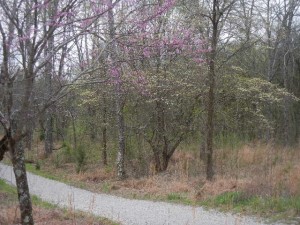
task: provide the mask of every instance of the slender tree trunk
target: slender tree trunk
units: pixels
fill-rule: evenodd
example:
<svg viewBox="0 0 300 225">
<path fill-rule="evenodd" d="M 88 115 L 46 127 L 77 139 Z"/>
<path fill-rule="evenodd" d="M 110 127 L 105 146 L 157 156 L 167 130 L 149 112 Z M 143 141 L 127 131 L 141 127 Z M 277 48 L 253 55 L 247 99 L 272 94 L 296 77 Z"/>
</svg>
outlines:
<svg viewBox="0 0 300 225">
<path fill-rule="evenodd" d="M 76 129 L 75 118 L 71 112 L 72 123 L 73 135 L 74 150 L 75 149 L 77 148 L 77 138 Z"/>
<path fill-rule="evenodd" d="M 108 11 L 108 16 L 109 34 L 111 42 L 110 55 L 112 62 L 112 69 L 115 70 L 114 78 L 115 92 L 115 104 L 117 121 L 118 133 L 118 141 L 119 147 L 117 157 L 117 175 L 119 179 L 123 179 L 126 177 L 125 166 L 125 128 L 123 110 L 123 104 L 122 83 L 121 73 L 122 73 L 120 66 L 117 66 L 117 52 L 115 38 L 115 24 L 113 10 L 113 5 L 112 0 L 108 0 L 108 5 L 110 8 Z"/>
<path fill-rule="evenodd" d="M 291 122 L 290 109 L 291 109 L 289 100 L 290 99 L 286 98 L 284 104 L 284 111 L 283 109 L 284 115 L 284 119 L 283 117 L 284 123 L 284 144 L 287 145 L 291 143 L 291 132 L 292 134 Z M 288 67 L 288 59 L 286 59 L 288 52 L 287 52 L 283 59 L 283 74 L 284 86 L 288 91 L 289 89 Z M 287 47 L 288 49 L 288 45 L 287 43 Z"/>
<path fill-rule="evenodd" d="M 158 148 L 160 151 L 161 159 L 161 169 L 163 170 L 164 159 L 163 159 L 167 154 L 168 148 L 168 144 L 166 139 L 165 118 L 165 108 L 163 102 L 162 103 L 159 99 L 156 103 L 157 122 L 157 144 Z M 161 84 L 162 80 L 157 83 Z"/>
<path fill-rule="evenodd" d="M 104 127 L 102 132 L 104 133 L 102 133 L 103 139 L 102 137 L 103 141 L 103 146 L 102 155 L 102 159 L 103 165 L 107 166 L 105 165 L 107 165 L 107 129 L 108 128 Z"/>
<path fill-rule="evenodd" d="M 25 165 L 24 158 L 24 150 L 21 141 L 17 142 L 19 143 L 14 143 L 14 140 L 10 139 L 10 149 L 12 153 L 12 161 L 17 187 L 18 196 L 21 215 L 21 221 L 22 225 L 33 225 L 34 223 L 32 213 L 32 205 L 29 190 L 27 178 Z"/>
<path fill-rule="evenodd" d="M 209 54 L 209 90 L 208 94 L 207 117 L 207 136 L 206 145 L 207 159 L 206 164 L 207 162 L 206 169 L 206 179 L 208 180 L 212 180 L 214 175 L 213 164 L 213 145 L 214 125 L 214 121 L 215 99 L 215 67 L 216 53 L 216 49 L 218 38 L 218 29 L 219 17 L 218 13 L 219 2 L 218 0 L 214 0 L 213 3 L 212 20 L 213 31 L 212 29 L 211 46 L 211 51 Z"/>
<path fill-rule="evenodd" d="M 33 121 L 31 121 L 25 126 L 27 126 L 28 134 L 25 139 L 24 142 L 25 140 L 25 146 L 28 150 L 29 151 L 33 150 L 32 149 L 32 146 L 33 136 L 35 124 L 34 126 Z"/>
<path fill-rule="evenodd" d="M 45 152 L 46 156 L 48 156 L 52 154 L 53 148 L 53 119 L 49 108 L 48 110 L 47 108 L 46 116 L 45 133 Z"/>
<path fill-rule="evenodd" d="M 156 102 L 156 111 L 157 125 L 156 134 L 151 140 L 147 140 L 151 147 L 153 152 L 153 158 L 155 166 L 155 172 L 157 173 L 162 172 L 167 170 L 169 163 L 170 159 L 179 145 L 183 140 L 185 135 L 185 133 L 179 134 L 178 139 L 173 138 L 172 140 L 169 139 L 167 135 L 166 124 L 165 108 L 163 102 L 158 100 Z"/>
<path fill-rule="evenodd" d="M 53 124 L 52 107 L 48 107 L 50 108 L 46 109 L 45 116 L 46 121 L 45 122 L 45 137 L 44 141 L 45 149 L 45 154 L 46 156 L 50 156 L 52 154 L 53 148 Z M 52 76 L 50 70 L 47 69 L 48 72 L 46 76 L 46 86 L 47 98 L 52 95 Z"/>
<path fill-rule="evenodd" d="M 293 49 L 292 42 L 292 30 L 293 20 L 296 8 L 299 3 L 300 2 L 296 0 L 286 1 L 288 8 L 283 17 L 282 24 L 282 28 L 285 34 L 285 38 L 283 42 L 283 49 L 284 53 L 283 57 L 282 74 L 284 83 L 284 87 L 289 91 L 290 91 L 291 82 L 293 74 L 293 72 L 294 62 L 292 59 L 292 53 Z M 286 98 L 284 105 L 284 141 L 286 146 L 291 143 L 294 132 L 292 120 L 292 108 L 289 100 Z"/>
<path fill-rule="evenodd" d="M 159 153 L 159 150 L 157 148 L 153 148 L 152 146 L 153 153 L 153 157 L 155 168 L 155 173 L 158 173 L 162 171 L 161 166 L 161 161 Z"/>
<path fill-rule="evenodd" d="M 212 180 L 213 176 L 214 176 L 213 165 L 213 145 L 214 125 L 214 113 L 215 95 L 214 91 L 215 87 L 215 81 L 214 66 L 210 66 L 210 74 L 209 83 L 210 81 L 209 87 L 207 117 L 207 137 L 206 144 L 207 152 L 206 150 L 207 156 L 207 161 L 206 176 L 207 180 Z M 215 63 L 210 63 L 213 64 Z"/>
<path fill-rule="evenodd" d="M 169 157 L 168 152 L 163 152 L 162 159 L 162 165 L 161 169 L 162 171 L 166 171 L 168 167 L 170 157 L 169 159 Z"/>
<path fill-rule="evenodd" d="M 104 96 L 104 101 L 103 106 L 104 104 L 103 113 L 103 120 L 102 137 L 103 146 L 102 151 L 102 159 L 103 165 L 107 166 L 107 109 L 105 97 Z"/>
<path fill-rule="evenodd" d="M 163 154 L 160 155 L 159 152 L 156 152 L 155 151 L 153 159 L 154 157 L 155 171 L 157 173 L 159 173 L 167 170 L 169 162 L 169 157 L 167 155 Z"/>
<path fill-rule="evenodd" d="M 46 156 L 48 156 L 52 154 L 53 148 L 53 113 L 52 106 L 51 106 L 46 109 L 45 116 L 46 120 L 45 127 L 45 152 Z M 47 63 L 45 66 L 45 81 L 46 89 L 45 87 L 46 95 L 46 100 L 50 99 L 52 95 L 53 90 L 52 83 L 53 63 L 54 65 L 52 56 L 51 58 Z M 47 42 L 47 46 L 44 52 L 46 58 L 50 54 L 52 54 L 54 46 L 54 37 L 53 35 L 48 38 Z M 45 21 L 44 22 L 46 23 L 48 17 L 52 17 L 56 10 L 55 9 L 56 6 L 51 3 L 50 3 L 48 9 L 45 9 L 44 16 Z"/>
<path fill-rule="evenodd" d="M 121 98 L 120 89 L 119 85 L 117 85 L 116 90 L 116 104 L 117 116 L 117 120 L 119 135 L 118 140 L 119 144 L 119 148 L 117 158 L 117 168 L 118 178 L 120 179 L 124 179 L 126 175 L 125 170 L 125 136 L 124 121 L 123 110 L 121 106 Z"/>
<path fill-rule="evenodd" d="M 204 125 L 201 125 L 200 129 L 202 130 L 200 130 L 201 136 L 200 152 L 200 158 L 204 163 L 206 160 L 206 155 L 207 157 L 206 150 L 206 139 L 205 141 L 206 135 L 205 130 L 206 130 Z"/>
</svg>

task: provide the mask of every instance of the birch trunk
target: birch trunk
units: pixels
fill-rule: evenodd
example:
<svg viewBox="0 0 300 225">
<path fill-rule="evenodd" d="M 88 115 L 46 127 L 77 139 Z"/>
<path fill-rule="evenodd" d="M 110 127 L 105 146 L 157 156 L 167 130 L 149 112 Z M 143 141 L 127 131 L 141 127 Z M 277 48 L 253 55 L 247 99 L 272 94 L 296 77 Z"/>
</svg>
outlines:
<svg viewBox="0 0 300 225">
<path fill-rule="evenodd" d="M 115 37 L 116 37 L 115 32 L 115 23 L 113 9 L 113 4 L 112 0 L 108 0 L 108 4 L 110 8 L 108 12 L 109 37 L 111 42 L 110 53 L 110 57 L 112 61 L 113 66 L 119 70 L 113 77 L 115 89 L 115 102 L 116 116 L 118 132 L 118 142 L 119 148 L 118 146 L 117 163 L 116 161 L 117 167 L 117 175 L 119 179 L 123 179 L 126 177 L 125 166 L 125 128 L 123 110 L 123 99 L 122 86 L 121 73 L 120 69 L 117 65 L 117 51 Z"/>
</svg>

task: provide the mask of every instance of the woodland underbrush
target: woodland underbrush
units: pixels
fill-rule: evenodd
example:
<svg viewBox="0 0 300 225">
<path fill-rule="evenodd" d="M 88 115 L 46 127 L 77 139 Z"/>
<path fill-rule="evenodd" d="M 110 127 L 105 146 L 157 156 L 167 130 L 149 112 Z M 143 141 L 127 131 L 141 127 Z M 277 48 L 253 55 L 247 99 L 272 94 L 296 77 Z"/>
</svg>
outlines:
<svg viewBox="0 0 300 225">
<path fill-rule="evenodd" d="M 225 147 L 215 150 L 215 179 L 211 181 L 205 181 L 205 165 L 200 159 L 198 149 L 191 147 L 181 146 L 174 154 L 171 160 L 167 171 L 157 174 L 152 171 L 150 156 L 145 154 L 137 160 L 136 158 L 127 159 L 126 165 L 128 178 L 121 181 L 116 178 L 116 173 L 112 155 L 108 165 L 104 166 L 101 164 L 100 151 L 88 145 L 80 150 L 86 149 L 84 154 L 78 153 L 67 144 L 63 144 L 60 149 L 55 151 L 51 157 L 45 158 L 42 153 L 42 145 L 38 146 L 36 151 L 29 152 L 27 157 L 35 163 L 26 164 L 28 170 L 50 178 L 59 180 L 97 192 L 103 192 L 130 198 L 160 200 L 192 205 L 201 205 L 234 211 L 241 213 L 261 215 L 278 219 L 300 218 L 300 147 L 291 148 L 257 142 L 253 142 L 235 147 Z"/>
</svg>

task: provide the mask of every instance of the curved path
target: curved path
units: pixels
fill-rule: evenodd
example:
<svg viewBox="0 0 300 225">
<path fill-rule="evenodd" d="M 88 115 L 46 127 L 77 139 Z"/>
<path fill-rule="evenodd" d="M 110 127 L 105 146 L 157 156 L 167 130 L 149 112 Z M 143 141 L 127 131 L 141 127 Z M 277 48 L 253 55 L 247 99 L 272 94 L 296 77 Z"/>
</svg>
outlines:
<svg viewBox="0 0 300 225">
<path fill-rule="evenodd" d="M 74 209 L 92 213 L 98 216 L 105 217 L 115 221 L 118 221 L 125 225 L 227 225 L 249 225 L 264 224 L 263 222 L 249 217 L 243 217 L 227 213 L 222 213 L 212 210 L 208 211 L 200 207 L 185 206 L 161 202 L 155 202 L 140 200 L 134 200 L 103 194 L 98 194 L 88 191 L 70 186 L 63 183 L 41 177 L 27 172 L 30 190 L 30 193 L 35 195 L 46 201 L 62 207 L 73 207 Z M 15 178 L 11 166 L 0 164 L 0 178 L 15 186 Z"/>
</svg>

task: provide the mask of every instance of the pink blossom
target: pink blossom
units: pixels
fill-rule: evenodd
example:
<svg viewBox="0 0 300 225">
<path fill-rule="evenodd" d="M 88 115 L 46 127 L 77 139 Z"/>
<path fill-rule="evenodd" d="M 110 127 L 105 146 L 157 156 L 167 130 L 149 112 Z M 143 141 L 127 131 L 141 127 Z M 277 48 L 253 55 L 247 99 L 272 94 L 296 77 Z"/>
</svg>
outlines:
<svg viewBox="0 0 300 225">
<path fill-rule="evenodd" d="M 149 58 L 151 55 L 149 50 L 147 47 L 145 49 L 144 47 L 143 54 L 146 58 Z"/>
<path fill-rule="evenodd" d="M 83 21 L 82 19 L 80 26 L 81 28 L 85 28 L 89 26 L 90 26 L 93 21 L 93 19 L 84 19 Z"/>
<path fill-rule="evenodd" d="M 120 69 L 116 67 L 112 67 L 111 69 L 110 67 L 110 73 L 111 77 L 116 78 L 120 77 Z"/>
</svg>

